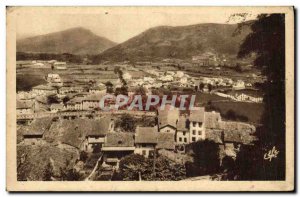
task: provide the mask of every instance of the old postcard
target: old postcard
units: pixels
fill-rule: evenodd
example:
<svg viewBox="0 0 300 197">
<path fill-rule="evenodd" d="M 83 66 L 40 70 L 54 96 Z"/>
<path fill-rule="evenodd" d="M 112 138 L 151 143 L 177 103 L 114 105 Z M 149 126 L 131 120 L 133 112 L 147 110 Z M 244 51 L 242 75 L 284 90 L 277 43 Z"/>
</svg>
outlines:
<svg viewBox="0 0 300 197">
<path fill-rule="evenodd" d="M 7 7 L 7 191 L 210 191 L 294 191 L 294 7 Z"/>
</svg>

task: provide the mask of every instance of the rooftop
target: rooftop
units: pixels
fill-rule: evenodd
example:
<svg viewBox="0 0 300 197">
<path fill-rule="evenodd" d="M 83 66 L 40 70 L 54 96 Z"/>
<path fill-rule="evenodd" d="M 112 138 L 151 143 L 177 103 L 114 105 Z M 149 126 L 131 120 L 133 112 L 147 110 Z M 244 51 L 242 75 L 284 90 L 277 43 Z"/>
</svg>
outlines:
<svg viewBox="0 0 300 197">
<path fill-rule="evenodd" d="M 248 132 L 252 133 L 250 132 L 255 132 L 256 129 L 254 125 L 249 124 L 240 122 L 228 121 L 223 121 L 221 122 L 220 123 L 220 127 L 222 130 L 229 131 L 239 131 Z"/>
<path fill-rule="evenodd" d="M 158 133 L 157 131 L 157 127 L 137 127 L 136 130 L 135 139 L 135 143 L 147 143 L 156 144 L 157 142 Z"/>
<path fill-rule="evenodd" d="M 172 109 L 158 110 L 158 123 L 160 128 L 164 127 L 168 125 L 172 126 L 172 127 L 176 128 L 177 122 L 179 118 L 179 110 L 176 108 Z"/>
<path fill-rule="evenodd" d="M 171 133 L 158 133 L 158 139 L 157 148 L 160 149 L 166 149 L 171 150 L 175 149 L 175 144 L 174 135 Z"/>
<path fill-rule="evenodd" d="M 49 130 L 50 127 L 52 123 L 52 119 L 54 118 L 47 117 L 45 118 L 40 118 L 36 119 L 28 126 L 26 126 L 21 128 L 21 133 L 24 135 L 43 135 L 45 131 Z"/>
<path fill-rule="evenodd" d="M 82 100 L 87 101 L 100 101 L 105 94 L 101 93 L 97 94 L 92 94 L 87 96 L 82 99 Z"/>
<path fill-rule="evenodd" d="M 90 136 L 104 136 L 109 132 L 111 123 L 112 121 L 110 117 L 108 116 L 106 117 L 99 119 L 101 120 L 96 120 L 91 122 L 90 128 L 91 129 L 87 130 L 87 135 Z"/>
<path fill-rule="evenodd" d="M 204 115 L 205 111 L 204 107 L 194 107 L 194 110 L 190 110 L 190 114 L 189 119 L 191 122 L 204 122 Z"/>
<path fill-rule="evenodd" d="M 59 104 L 55 103 L 56 104 L 51 104 L 50 108 L 53 109 L 63 109 L 64 105 L 63 104 Z"/>
<path fill-rule="evenodd" d="M 105 142 L 103 146 L 104 147 L 134 147 L 134 133 L 116 132 L 114 133 L 109 133 L 106 135 Z"/>
<path fill-rule="evenodd" d="M 39 85 L 34 87 L 31 89 L 45 90 L 55 90 L 57 89 L 51 86 L 45 85 Z"/>
</svg>

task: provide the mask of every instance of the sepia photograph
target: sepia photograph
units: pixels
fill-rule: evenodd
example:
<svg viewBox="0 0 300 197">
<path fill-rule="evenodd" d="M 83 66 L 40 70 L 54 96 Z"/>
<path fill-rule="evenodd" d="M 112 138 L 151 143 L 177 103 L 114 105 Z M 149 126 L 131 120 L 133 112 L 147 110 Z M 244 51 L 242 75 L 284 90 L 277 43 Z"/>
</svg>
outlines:
<svg viewBox="0 0 300 197">
<path fill-rule="evenodd" d="M 294 183 L 294 7 L 36 7 L 8 6 L 6 10 L 7 44 L 7 191 L 204 191 L 294 191 Z"/>
</svg>

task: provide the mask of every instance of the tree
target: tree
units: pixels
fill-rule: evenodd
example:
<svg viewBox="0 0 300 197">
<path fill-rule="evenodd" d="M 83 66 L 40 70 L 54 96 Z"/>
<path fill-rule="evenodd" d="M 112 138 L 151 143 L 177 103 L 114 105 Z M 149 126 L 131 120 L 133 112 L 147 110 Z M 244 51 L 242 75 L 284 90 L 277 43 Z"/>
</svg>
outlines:
<svg viewBox="0 0 300 197">
<path fill-rule="evenodd" d="M 208 88 L 209 92 L 211 92 L 213 88 L 214 87 L 210 84 L 208 84 Z"/>
<path fill-rule="evenodd" d="M 235 111 L 234 111 L 231 109 L 227 111 L 225 117 L 230 120 L 236 120 L 237 119 L 237 115 L 236 115 Z"/>
<path fill-rule="evenodd" d="M 63 103 L 66 103 L 71 99 L 67 96 L 63 98 Z"/>
<path fill-rule="evenodd" d="M 135 154 L 130 154 L 132 155 L 125 156 L 125 157 L 121 159 L 119 166 L 121 174 L 120 173 L 120 178 L 121 176 L 123 180 L 139 180 L 139 176 L 141 176 L 140 174 L 145 172 L 146 168 L 145 162 L 145 158 L 141 155 Z"/>
<path fill-rule="evenodd" d="M 80 161 L 84 161 L 85 162 L 87 160 L 88 156 L 87 152 L 83 151 L 81 151 L 80 154 Z"/>
<path fill-rule="evenodd" d="M 252 23 L 251 27 L 252 33 L 249 34 L 241 45 L 239 50 L 238 57 L 242 58 L 256 53 L 256 58 L 253 65 L 260 68 L 267 79 L 263 87 L 265 94 L 264 98 L 265 108 L 261 123 L 263 125 L 257 133 L 259 141 L 255 144 L 255 148 L 260 151 L 255 151 L 255 153 L 245 168 L 248 168 L 249 175 L 249 179 L 254 179 L 285 180 L 285 117 L 285 37 L 285 14 L 262 14 Z M 277 158 L 274 158 L 272 162 L 263 159 L 263 155 L 268 150 L 272 149 L 274 146 L 279 152 Z M 265 169 L 259 174 L 255 173 L 260 169 Z M 253 175 L 257 175 L 254 178 Z"/>
<path fill-rule="evenodd" d="M 52 181 L 53 173 L 54 175 L 53 171 L 53 168 L 50 162 L 48 162 L 48 163 L 45 167 L 45 168 L 43 172 L 43 181 Z"/>
<path fill-rule="evenodd" d="M 81 178 L 81 176 L 75 169 L 71 168 L 70 169 L 66 168 L 60 168 L 60 180 L 65 181 L 79 181 Z"/>
<path fill-rule="evenodd" d="M 59 103 L 58 97 L 55 95 L 49 95 L 47 98 L 47 102 L 48 104 Z"/>
<path fill-rule="evenodd" d="M 138 95 L 142 95 L 142 96 L 146 95 L 146 89 L 144 87 L 140 86 L 135 89 L 135 94 Z"/>
<path fill-rule="evenodd" d="M 113 93 L 113 84 L 109 81 L 108 80 L 105 84 L 107 92 L 108 93 Z"/>
<path fill-rule="evenodd" d="M 118 175 L 119 179 L 124 180 L 132 180 L 130 181 L 138 180 L 142 180 L 151 181 L 158 180 L 162 181 L 181 180 L 185 178 L 186 171 L 185 170 L 185 166 L 180 164 L 175 163 L 162 156 L 158 157 L 154 164 L 154 158 L 144 158 L 143 156 L 136 154 L 131 154 L 121 159 L 119 167 L 120 171 Z M 155 165 L 155 174 L 153 169 L 153 165 Z"/>
<path fill-rule="evenodd" d="M 203 84 L 205 83 L 200 83 L 199 87 L 200 91 L 203 91 L 205 85 Z"/>
<path fill-rule="evenodd" d="M 243 71 L 242 68 L 241 64 L 239 63 L 237 63 L 235 69 L 236 71 L 241 73 Z"/>
<path fill-rule="evenodd" d="M 73 167 L 70 167 L 70 162 L 71 161 L 67 160 L 66 159 L 64 167 L 60 167 L 60 180 L 65 181 L 78 181 L 82 178 L 81 177 L 80 173 L 76 171 Z"/>
<path fill-rule="evenodd" d="M 123 86 L 119 88 L 116 88 L 115 93 L 115 95 L 126 95 L 127 97 L 128 93 L 128 87 L 127 86 Z"/>
<path fill-rule="evenodd" d="M 135 118 L 128 114 L 123 114 L 116 122 L 116 127 L 121 128 L 123 131 L 128 132 L 135 132 L 136 126 L 136 122 Z"/>
<path fill-rule="evenodd" d="M 219 155 L 219 149 L 218 144 L 212 141 L 206 140 L 202 141 L 199 141 L 191 143 L 187 148 L 191 150 L 193 152 L 192 156 L 194 157 L 194 162 L 192 163 L 187 163 L 186 168 L 187 166 L 187 175 L 190 176 L 197 176 L 210 174 L 218 172 L 220 164 Z"/>
</svg>

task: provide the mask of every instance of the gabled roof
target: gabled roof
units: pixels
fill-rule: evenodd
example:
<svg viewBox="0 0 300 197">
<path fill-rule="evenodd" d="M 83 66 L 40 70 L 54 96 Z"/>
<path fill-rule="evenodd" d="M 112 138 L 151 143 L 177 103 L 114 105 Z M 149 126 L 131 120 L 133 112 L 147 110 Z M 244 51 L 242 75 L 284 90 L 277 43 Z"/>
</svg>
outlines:
<svg viewBox="0 0 300 197">
<path fill-rule="evenodd" d="M 105 90 L 106 88 L 104 85 L 102 86 L 95 86 L 88 88 L 91 90 Z"/>
<path fill-rule="evenodd" d="M 255 136 L 251 135 L 255 132 L 256 129 L 255 126 L 250 124 L 238 122 L 228 121 L 222 121 L 221 124 L 221 129 L 223 130 L 224 134 L 224 142 L 233 142 L 247 144 L 251 143 L 252 141 L 256 139 Z"/>
<path fill-rule="evenodd" d="M 62 104 L 54 103 L 56 104 L 51 104 L 50 108 L 53 109 L 63 109 L 64 105 Z"/>
<path fill-rule="evenodd" d="M 191 122 L 204 122 L 204 114 L 205 110 L 204 107 L 194 107 L 194 110 L 190 110 L 190 114 L 189 119 Z"/>
<path fill-rule="evenodd" d="M 134 147 L 134 133 L 116 132 L 112 133 L 109 133 L 106 135 L 105 142 L 103 146 L 104 147 Z"/>
<path fill-rule="evenodd" d="M 52 123 L 52 119 L 54 118 L 45 117 L 47 118 L 39 118 L 34 120 L 31 124 L 31 125 L 21 128 L 21 133 L 24 135 L 43 135 L 45 131 L 49 130 L 50 127 Z"/>
<path fill-rule="evenodd" d="M 144 143 L 155 144 L 157 143 L 157 139 L 158 135 L 157 127 L 137 127 L 136 130 L 135 139 L 135 143 Z"/>
<path fill-rule="evenodd" d="M 223 121 L 221 122 L 220 123 L 220 128 L 224 130 L 225 131 L 238 131 L 251 132 L 255 132 L 256 129 L 254 125 L 249 124 L 240 122 L 228 121 Z"/>
<path fill-rule="evenodd" d="M 232 142 L 239 143 L 243 143 L 243 139 L 241 133 L 237 131 L 224 131 L 224 142 Z"/>
<path fill-rule="evenodd" d="M 51 86 L 45 85 L 39 85 L 32 88 L 33 89 L 46 90 L 55 90 L 57 89 Z"/>
<path fill-rule="evenodd" d="M 71 104 L 80 103 L 82 102 L 84 98 L 82 97 L 76 97 L 74 98 L 73 98 L 67 102 L 67 104 Z"/>
<path fill-rule="evenodd" d="M 158 110 L 158 122 L 159 128 L 162 128 L 168 125 L 172 126 L 172 127 L 176 128 L 177 123 L 179 118 L 179 110 L 176 108 L 172 109 Z"/>
<path fill-rule="evenodd" d="M 175 148 L 175 143 L 174 134 L 170 133 L 158 133 L 158 139 L 157 148 L 159 149 L 163 149 L 174 150 Z"/>
<path fill-rule="evenodd" d="M 105 94 L 101 93 L 97 93 L 99 94 L 92 94 L 87 96 L 82 99 L 84 101 L 100 101 L 103 97 Z"/>
<path fill-rule="evenodd" d="M 90 124 L 87 131 L 87 136 L 104 136 L 109 132 L 110 128 L 109 128 L 111 124 L 112 121 L 110 117 L 108 116 L 103 118 L 102 118 L 99 120 L 94 120 L 88 123 L 89 124 Z"/>
<path fill-rule="evenodd" d="M 206 132 L 206 139 L 212 141 L 214 141 L 216 143 L 221 144 L 223 143 L 222 138 L 223 132 L 222 130 L 212 129 L 213 130 L 207 129 Z"/>
</svg>

